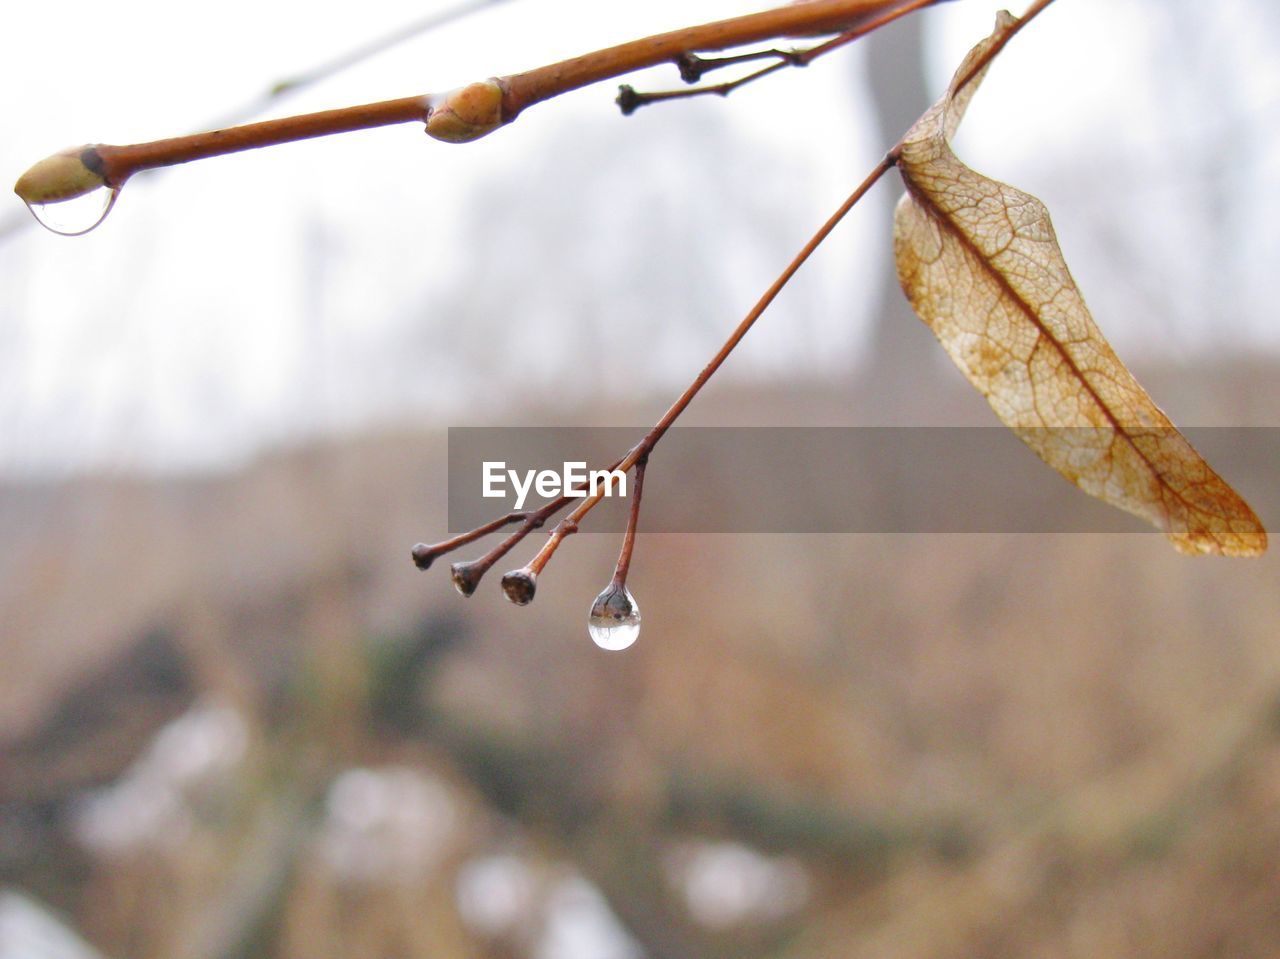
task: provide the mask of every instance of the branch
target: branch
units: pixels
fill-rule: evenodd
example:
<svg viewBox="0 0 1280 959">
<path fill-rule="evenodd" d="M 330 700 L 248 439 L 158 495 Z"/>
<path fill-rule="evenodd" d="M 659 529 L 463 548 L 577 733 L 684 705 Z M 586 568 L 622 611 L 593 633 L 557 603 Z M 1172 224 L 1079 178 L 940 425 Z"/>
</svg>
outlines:
<svg viewBox="0 0 1280 959">
<path fill-rule="evenodd" d="M 502 79 L 506 89 L 503 100 L 505 119 L 511 120 L 526 107 L 577 88 L 671 61 L 693 51 L 722 50 L 781 37 L 845 33 L 866 20 L 904 5 L 904 0 L 808 0 L 771 10 L 674 31 L 627 43 Z"/>
<path fill-rule="evenodd" d="M 645 462 L 656 445 L 733 351 L 797 271 L 863 196 L 896 162 L 895 156 L 886 155 L 801 249 L 751 309 L 704 368 L 634 448 L 607 469 L 628 472 Z M 425 571 L 438 557 L 514 522 L 523 522 L 520 528 L 479 560 L 455 563 L 450 569 L 454 585 L 465 597 L 473 594 L 484 574 L 527 535 L 585 491 L 575 490 L 530 513 L 509 513 L 468 532 L 435 545 L 417 544 L 411 552 L 416 565 Z M 532 600 L 537 577 L 565 537 L 577 532 L 580 521 L 604 498 L 605 490 L 600 490 L 587 497 L 553 529 L 545 545 L 528 565 L 504 576 L 504 590 L 512 601 L 522 606 Z M 630 561 L 630 546 L 624 542 L 624 551 L 618 562 L 623 578 Z M 634 537 L 638 496 L 628 528 L 628 537 Z"/>
<path fill-rule="evenodd" d="M 14 190 L 29 205 L 69 200 L 105 186 L 117 190 L 136 172 L 250 149 L 405 122 L 425 122 L 429 135 L 450 143 L 474 140 L 513 120 L 527 107 L 581 87 L 663 63 L 697 50 L 721 50 L 781 37 L 845 33 L 899 8 L 918 6 L 905 0 L 809 0 L 767 11 L 668 32 L 508 76 L 481 81 L 451 92 L 421 95 L 267 121 L 134 145 L 87 145 L 59 153 L 36 164 L 19 179 Z"/>
<path fill-rule="evenodd" d="M 219 119 L 208 124 L 218 127 L 241 123 L 265 110 L 278 100 L 322 81 L 327 80 L 412 38 L 507 0 L 463 0 L 454 6 L 419 19 L 391 33 L 346 51 L 320 64 L 271 84 L 255 101 L 224 114 Z M 50 219 L 37 213 L 36 220 L 53 232 L 63 235 L 74 236 L 89 232 L 105 219 L 115 198 L 114 191 L 103 208 L 91 222 L 82 215 L 73 216 L 73 220 L 88 224 L 86 229 L 78 226 L 65 230 Z M 30 224 L 32 219 L 14 214 L 0 221 L 0 242 L 17 233 L 20 228 Z M 20 188 L 17 193 L 28 203 L 45 203 L 74 198 L 75 194 L 39 200 L 28 198 Z M 74 179 L 78 173 L 78 164 L 63 164 Z M 91 191 L 101 184 L 90 178 L 87 185 Z M 79 148 L 71 153 L 78 153 L 84 148 Z"/>
<path fill-rule="evenodd" d="M 625 577 L 629 567 L 639 509 L 639 496 L 644 467 L 650 453 L 807 259 L 878 180 L 899 162 L 905 143 L 900 139 L 824 224 L 815 233 L 750 310 L 705 367 L 635 447 L 608 469 L 628 472 L 636 468 L 636 492 L 615 577 L 596 602 L 625 591 Z M 566 506 L 571 496 L 562 496 L 533 513 L 511 513 L 452 539 L 433 546 L 420 544 L 413 549 L 414 562 L 423 570 L 437 557 L 501 528 L 508 523 L 523 520 L 523 527 L 479 560 L 452 565 L 453 582 L 460 592 L 469 597 L 489 568 L 524 537 Z M 527 565 L 504 575 L 502 585 L 508 599 L 519 605 L 527 605 L 535 595 L 537 578 L 565 538 L 577 532 L 581 522 L 606 494 L 598 490 L 582 500 L 550 533 L 547 541 Z M 1016 26 L 985 50 L 959 82 L 960 87 L 970 82 L 1018 31 L 1054 1 L 1036 0 Z M 846 42 L 844 34 L 831 43 Z M 831 45 L 826 44 L 813 49 L 819 51 Z M 579 489 L 571 495 L 583 496 Z"/>
</svg>

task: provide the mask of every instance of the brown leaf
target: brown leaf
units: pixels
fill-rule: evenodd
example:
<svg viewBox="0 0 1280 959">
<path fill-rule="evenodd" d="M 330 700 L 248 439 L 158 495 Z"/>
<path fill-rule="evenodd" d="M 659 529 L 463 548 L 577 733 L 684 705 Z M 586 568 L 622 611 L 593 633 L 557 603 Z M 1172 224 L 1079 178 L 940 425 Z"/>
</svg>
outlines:
<svg viewBox="0 0 1280 959">
<path fill-rule="evenodd" d="M 898 165 L 907 189 L 895 212 L 895 257 L 901 284 L 912 305 L 970 381 L 986 397 L 999 417 L 1047 463 L 1088 493 L 1154 523 L 1181 552 L 1255 556 L 1266 549 L 1266 533 L 1248 505 L 1194 450 L 1120 361 L 1097 328 L 1069 272 L 1044 205 L 1034 197 L 974 172 L 955 157 L 948 143 L 987 67 L 964 80 L 1018 21 L 1002 11 L 993 34 L 975 47 L 957 72 L 948 93 L 915 124 L 901 143 Z"/>
</svg>

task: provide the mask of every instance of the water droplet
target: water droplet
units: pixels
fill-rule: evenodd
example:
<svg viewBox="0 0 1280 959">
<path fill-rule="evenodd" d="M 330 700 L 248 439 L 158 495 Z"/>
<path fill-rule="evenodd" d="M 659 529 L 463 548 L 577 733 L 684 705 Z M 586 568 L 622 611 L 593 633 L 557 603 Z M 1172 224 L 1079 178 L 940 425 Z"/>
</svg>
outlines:
<svg viewBox="0 0 1280 959">
<path fill-rule="evenodd" d="M 28 207 L 38 222 L 52 233 L 65 236 L 78 236 L 90 232 L 103 222 L 113 207 L 119 193 L 119 189 L 98 189 L 70 199 L 43 203 L 27 203 Z"/>
<path fill-rule="evenodd" d="M 629 591 L 623 586 L 612 583 L 597 596 L 591 607 L 588 625 L 588 633 L 595 644 L 602 649 L 614 651 L 626 649 L 634 643 L 639 635 L 641 618 L 638 606 Z"/>
</svg>

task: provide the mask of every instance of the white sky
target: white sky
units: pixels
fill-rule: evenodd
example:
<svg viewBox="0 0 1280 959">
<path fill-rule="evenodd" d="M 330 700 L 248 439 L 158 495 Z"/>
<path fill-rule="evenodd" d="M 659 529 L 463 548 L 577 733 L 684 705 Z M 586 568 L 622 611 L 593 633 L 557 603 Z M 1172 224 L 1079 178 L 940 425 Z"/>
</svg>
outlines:
<svg viewBox="0 0 1280 959">
<path fill-rule="evenodd" d="M 474 250 L 464 242 L 478 192 L 522 183 L 546 205 L 573 204 L 573 186 L 535 176 L 595 142 L 671 138 L 671 163 L 644 162 L 683 205 L 682 164 L 707 162 L 764 171 L 757 188 L 788 216 L 766 224 L 780 250 L 795 250 L 888 145 L 869 142 L 850 50 L 729 97 L 653 108 L 620 120 L 609 83 L 540 106 L 484 141 L 461 148 L 433 143 L 413 124 L 197 163 L 129 186 L 106 225 L 86 238 L 66 239 L 29 229 L 0 247 L 0 470 L 26 472 L 85 465 L 218 465 L 305 432 L 353 426 L 408 413 L 442 424 L 475 399 L 477 372 L 452 356 L 445 337 L 417 382 L 386 371 L 405 368 L 413 311 L 481 257 L 547 256 L 547 250 Z M 1280 119 L 1280 64 L 1274 36 L 1255 22 L 1263 0 L 1222 2 L 1180 55 L 1175 91 L 1140 53 L 1159 57 L 1170 36 L 1150 28 L 1156 0 L 1061 0 L 1006 51 L 971 110 L 959 145 L 972 165 L 1041 195 L 1054 213 L 1068 258 L 1103 327 L 1123 354 L 1153 342 L 1176 353 L 1226 339 L 1275 346 L 1268 276 L 1280 250 L 1274 227 L 1277 139 L 1260 133 Z M 131 2 L 113 8 L 72 0 L 56 7 L 10 3 L 0 44 L 1 179 L 11 182 L 32 162 L 65 145 L 96 141 L 122 143 L 188 132 L 253 99 L 273 82 L 410 22 L 437 4 L 371 0 L 317 16 L 312 4 Z M 450 88 L 648 33 L 743 12 L 742 0 L 657 0 L 627 5 L 577 0 L 513 0 L 384 55 L 279 105 L 292 113 Z M 884 230 L 890 189 L 846 224 L 749 339 L 725 373 L 777 375 L 802 364 L 836 372 L 856 357 L 865 327 L 857 303 L 890 248 Z M 1223 137 L 1238 135 L 1248 119 L 1247 154 L 1224 169 L 1252 182 L 1253 202 L 1234 211 L 1238 301 L 1228 315 L 1209 314 L 1221 298 L 1221 270 L 1186 264 L 1189 230 L 1187 156 L 1221 156 Z M 658 386 L 685 382 L 773 275 L 741 235 L 717 235 L 714 219 L 657 242 L 690 245 L 689 257 L 724 256 L 741 279 L 728 299 L 689 319 L 687 335 L 655 338 Z M 996 4 L 962 0 L 929 12 L 939 91 L 964 50 L 989 30 Z M 558 292 L 583 282 L 581 263 L 544 270 L 529 300 L 553 304 Z M 689 142 L 690 117 L 735 136 L 726 155 Z M 649 256 L 623 223 L 599 242 L 642 265 Z M 1137 248 L 1152 262 L 1126 263 L 1097 238 L 1100 226 L 1122 250 Z M 1226 103 L 1186 77 L 1222 80 L 1236 99 Z M 632 80 L 642 90 L 674 85 L 672 69 Z M 559 342 L 541 364 L 588 362 Z M 1144 157 L 1143 175 L 1123 174 L 1126 158 Z M 27 214 L 12 197 L 0 217 Z M 608 216 L 596 209 L 591 229 L 607 230 Z M 1133 282 L 1116 282 L 1117 268 L 1133 268 Z"/>
</svg>

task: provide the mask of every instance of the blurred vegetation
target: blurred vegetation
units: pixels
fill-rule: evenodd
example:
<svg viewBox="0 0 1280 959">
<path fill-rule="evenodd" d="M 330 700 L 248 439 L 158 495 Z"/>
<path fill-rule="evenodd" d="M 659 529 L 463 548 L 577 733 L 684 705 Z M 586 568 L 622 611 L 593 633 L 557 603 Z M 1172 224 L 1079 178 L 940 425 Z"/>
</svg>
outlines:
<svg viewBox="0 0 1280 959">
<path fill-rule="evenodd" d="M 86 479 L 39 491 L 8 487 L 5 549 L 26 579 L 6 584 L 0 763 L 0 881 L 62 911 L 104 955 L 121 957 L 630 955 L 671 956 L 1268 956 L 1280 949 L 1280 658 L 1275 561 L 1220 562 L 1180 558 L 1157 536 L 641 536 L 633 587 L 645 605 L 644 635 L 628 654 L 600 653 L 585 638 L 585 603 L 613 562 L 614 536 L 577 536 L 528 610 L 510 607 L 487 587 L 468 603 L 407 561 L 410 534 L 443 513 L 442 446 L 435 435 L 381 434 L 281 453 L 221 480 Z M 851 400 L 820 390 L 726 396 L 706 415 L 748 421 L 759 403 L 798 420 Z M 1203 373 L 1204 397 L 1274 390 L 1271 370 L 1241 367 Z M 601 939 L 576 947 L 565 929 L 593 929 Z"/>
<path fill-rule="evenodd" d="M 602 126 L 487 188 L 456 247 L 492 252 L 452 290 L 424 289 L 380 353 L 342 336 L 367 324 L 369 277 L 350 253 L 370 238 L 297 226 L 305 337 L 297 345 L 297 422 L 344 426 L 345 437 L 280 449 L 235 472 L 180 478 L 108 474 L 0 487 L 0 931 L 19 892 L 53 911 L 112 959 L 451 959 L 951 957 L 1271 957 L 1280 953 L 1280 561 L 1187 560 L 1154 535 L 656 536 L 641 532 L 630 584 L 644 608 L 643 636 L 626 654 L 600 653 L 585 637 L 586 609 L 616 559 L 617 537 L 583 533 L 562 548 L 530 609 L 511 608 L 490 582 L 469 602 L 452 593 L 444 570 L 415 571 L 408 548 L 442 532 L 446 475 L 442 432 L 355 431 L 343 405 L 365 394 L 501 405 L 500 422 L 651 423 L 699 342 L 718 342 L 730 304 L 755 293 L 790 253 L 795 197 L 766 186 L 800 179 L 724 124 L 657 110 L 643 122 L 671 124 L 677 144 Z M 988 409 L 943 363 L 886 272 L 880 286 L 843 304 L 807 302 L 792 325 L 757 331 L 778 355 L 778 387 L 717 384 L 688 417 L 709 424 L 992 423 Z M 1181 211 L 1202 263 L 1151 265 L 1152 211 L 1150 170 L 1115 150 L 1098 176 L 1093 137 L 1077 153 L 1034 151 L 1084 202 L 1055 214 L 1085 221 L 1124 292 L 1167 327 L 1179 309 L 1214 331 L 1241 325 L 1234 296 L 1177 294 L 1241 261 L 1235 222 L 1259 194 L 1228 189 L 1221 138 L 1203 138 L 1212 206 Z M 1180 423 L 1274 423 L 1280 372 L 1267 357 L 1231 358 L 1227 343 L 1208 365 L 1135 371 Z M 922 56 L 906 23 L 869 59 L 879 144 L 902 130 L 925 94 L 916 84 L 874 80 Z M 810 373 L 845 369 L 832 330 L 872 302 L 873 364 L 841 384 Z M 1239 111 L 1245 61 L 1210 59 L 1205 84 L 1235 126 L 1264 115 Z M 411 278 L 422 267 L 424 235 L 369 225 L 388 237 L 371 255 Z M 1147 198 L 1135 233 L 1109 236 L 1129 194 Z M 566 393 L 565 356 L 580 392 L 574 408 L 540 407 L 533 396 Z M 94 394 L 76 390 L 69 435 L 99 414 Z M 232 396 L 214 390 L 190 405 L 213 424 Z M 131 288 L 96 310 L 126 314 L 142 296 Z M 951 489 L 942 463 L 930 480 L 944 509 Z M 126 375 L 144 381 L 163 360 L 137 360 Z M 835 476 L 812 494 L 838 498 L 849 492 Z M 687 171 L 683 193 L 653 169 Z M 619 356 L 633 365 L 635 388 L 616 372 Z M 1247 149 L 1235 159 L 1265 164 L 1266 150 Z M 1182 132 L 1184 110 L 1158 116 Z"/>
</svg>

